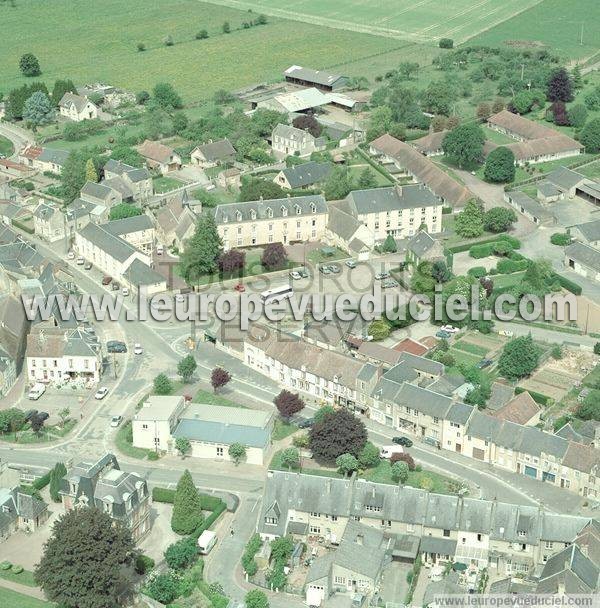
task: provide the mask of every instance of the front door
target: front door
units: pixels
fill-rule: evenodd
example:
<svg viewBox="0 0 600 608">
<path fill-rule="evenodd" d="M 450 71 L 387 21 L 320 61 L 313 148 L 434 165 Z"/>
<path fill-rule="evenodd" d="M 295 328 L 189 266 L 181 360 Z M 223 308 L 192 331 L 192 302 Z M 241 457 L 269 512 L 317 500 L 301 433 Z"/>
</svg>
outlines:
<svg viewBox="0 0 600 608">
<path fill-rule="evenodd" d="M 459 453 L 461 452 L 461 444 L 457 443 L 455 445 L 456 452 Z"/>
</svg>

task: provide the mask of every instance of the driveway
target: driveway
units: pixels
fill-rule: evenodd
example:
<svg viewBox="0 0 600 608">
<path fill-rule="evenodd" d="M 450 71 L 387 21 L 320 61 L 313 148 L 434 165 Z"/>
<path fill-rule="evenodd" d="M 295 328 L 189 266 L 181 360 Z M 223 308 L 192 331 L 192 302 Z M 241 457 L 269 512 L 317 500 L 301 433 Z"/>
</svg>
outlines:
<svg viewBox="0 0 600 608">
<path fill-rule="evenodd" d="M 403 603 L 405 597 L 408 590 L 408 584 L 406 578 L 409 571 L 412 570 L 412 564 L 394 561 L 389 564 L 382 574 L 381 589 L 381 596 L 384 602 L 393 602 L 399 604 Z"/>
<path fill-rule="evenodd" d="M 154 559 L 157 564 L 161 562 L 164 558 L 164 552 L 168 546 L 182 538 L 181 536 L 172 531 L 170 523 L 171 522 L 172 506 L 167 504 L 153 502 L 150 512 L 151 527 L 150 532 L 138 545 L 144 554 Z"/>
</svg>

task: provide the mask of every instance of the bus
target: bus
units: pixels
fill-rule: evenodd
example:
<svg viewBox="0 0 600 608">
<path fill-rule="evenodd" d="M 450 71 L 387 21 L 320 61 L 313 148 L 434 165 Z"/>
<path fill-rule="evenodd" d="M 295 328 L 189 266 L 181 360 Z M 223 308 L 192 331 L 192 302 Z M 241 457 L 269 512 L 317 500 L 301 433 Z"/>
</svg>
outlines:
<svg viewBox="0 0 600 608">
<path fill-rule="evenodd" d="M 271 302 L 277 302 L 288 298 L 293 295 L 293 288 L 289 285 L 284 285 L 265 291 L 260 294 L 261 301 L 265 304 Z"/>
</svg>

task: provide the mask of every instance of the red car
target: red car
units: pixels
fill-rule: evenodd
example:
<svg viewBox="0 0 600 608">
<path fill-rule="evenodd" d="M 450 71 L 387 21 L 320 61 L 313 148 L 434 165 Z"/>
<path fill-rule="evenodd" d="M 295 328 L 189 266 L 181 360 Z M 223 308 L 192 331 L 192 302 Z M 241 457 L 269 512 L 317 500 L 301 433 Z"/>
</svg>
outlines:
<svg viewBox="0 0 600 608">
<path fill-rule="evenodd" d="M 111 283 L 112 279 L 112 277 L 108 276 L 104 276 L 102 280 L 102 285 L 108 285 Z"/>
<path fill-rule="evenodd" d="M 240 284 L 235 285 L 234 290 L 241 293 L 244 292 L 245 292 L 245 287 L 242 283 L 238 283 Z"/>
</svg>

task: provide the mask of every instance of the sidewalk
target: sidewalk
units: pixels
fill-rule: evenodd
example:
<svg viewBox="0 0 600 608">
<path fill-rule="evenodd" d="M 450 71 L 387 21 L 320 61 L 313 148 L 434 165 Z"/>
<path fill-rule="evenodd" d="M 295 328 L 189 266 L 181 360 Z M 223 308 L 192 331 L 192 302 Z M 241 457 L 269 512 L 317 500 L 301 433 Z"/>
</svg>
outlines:
<svg viewBox="0 0 600 608">
<path fill-rule="evenodd" d="M 4 579 L 0 577 L 0 586 L 1 586 L 21 594 L 36 598 L 43 601 L 47 601 L 45 596 L 43 592 L 40 588 L 36 587 L 32 587 Z"/>
</svg>

